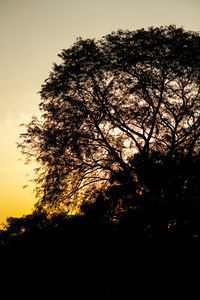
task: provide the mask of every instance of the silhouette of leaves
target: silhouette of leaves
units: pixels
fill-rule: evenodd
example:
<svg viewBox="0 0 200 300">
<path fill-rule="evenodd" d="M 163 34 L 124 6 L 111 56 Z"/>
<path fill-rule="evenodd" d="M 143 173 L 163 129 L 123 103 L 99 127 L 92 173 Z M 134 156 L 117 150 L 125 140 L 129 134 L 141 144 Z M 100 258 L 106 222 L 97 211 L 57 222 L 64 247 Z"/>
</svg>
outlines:
<svg viewBox="0 0 200 300">
<path fill-rule="evenodd" d="M 84 40 L 80 38 L 68 49 L 63 50 L 59 55 L 62 63 L 53 65 L 53 69 L 40 90 L 41 99 L 40 108 L 43 115 L 41 119 L 34 117 L 30 123 L 26 125 L 26 132 L 21 135 L 22 141 L 19 146 L 28 159 L 35 159 L 40 166 L 36 179 L 39 200 L 36 207 L 56 208 L 65 206 L 66 210 L 78 212 L 83 202 L 92 200 L 96 191 L 100 191 L 107 200 L 106 193 L 116 185 L 116 189 L 127 191 L 132 186 L 132 196 L 128 196 L 122 193 L 121 198 L 132 198 L 130 206 L 135 207 L 140 197 L 144 203 L 147 198 L 157 203 L 167 206 L 170 212 L 185 196 L 186 185 L 193 179 L 193 174 L 185 171 L 190 162 L 193 166 L 198 161 L 200 136 L 200 91 L 199 87 L 200 61 L 200 34 L 171 26 L 127 31 L 120 30 L 104 36 L 101 40 L 88 39 Z M 109 198 L 115 199 L 114 194 Z M 120 201 L 116 201 L 117 207 Z"/>
</svg>

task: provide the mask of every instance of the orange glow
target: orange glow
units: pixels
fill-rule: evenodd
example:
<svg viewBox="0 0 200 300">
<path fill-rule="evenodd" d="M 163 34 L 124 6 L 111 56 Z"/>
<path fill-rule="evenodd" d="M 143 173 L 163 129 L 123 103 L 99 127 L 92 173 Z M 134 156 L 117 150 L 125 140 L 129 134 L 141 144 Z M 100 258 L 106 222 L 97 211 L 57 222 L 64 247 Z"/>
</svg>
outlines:
<svg viewBox="0 0 200 300">
<path fill-rule="evenodd" d="M 18 119 L 13 118 L 9 118 L 4 122 L 0 128 L 1 143 L 0 154 L 1 152 L 0 159 L 0 223 L 5 222 L 6 218 L 10 216 L 14 216 L 19 217 L 26 213 L 30 213 L 33 207 L 35 202 L 35 198 L 33 192 L 34 185 L 27 180 L 33 178 L 33 166 L 24 165 L 23 161 L 19 160 L 21 156 L 17 148 L 16 142 L 19 136 L 19 132 Z M 28 183 L 28 187 L 25 189 L 22 187 Z"/>
</svg>

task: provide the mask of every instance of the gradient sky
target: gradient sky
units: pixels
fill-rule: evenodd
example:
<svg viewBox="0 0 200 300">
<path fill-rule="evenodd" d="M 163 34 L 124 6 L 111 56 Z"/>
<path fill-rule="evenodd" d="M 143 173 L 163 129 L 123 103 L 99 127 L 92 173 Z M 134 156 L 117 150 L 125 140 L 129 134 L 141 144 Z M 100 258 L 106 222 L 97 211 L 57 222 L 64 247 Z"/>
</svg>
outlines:
<svg viewBox="0 0 200 300">
<path fill-rule="evenodd" d="M 200 0 L 195 0 L 0 0 L 0 34 L 1 38 L 0 53 L 0 135 L 1 139 L 0 156 L 0 223 L 5 222 L 7 216 L 19 216 L 30 213 L 36 200 L 33 191 L 34 185 L 28 183 L 28 179 L 33 177 L 33 166 L 25 166 L 16 145 L 20 131 L 19 124 L 28 122 L 33 114 L 37 114 L 40 100 L 38 92 L 43 81 L 47 78 L 53 62 L 59 62 L 57 56 L 63 48 L 67 48 L 75 42 L 77 37 L 100 39 L 102 36 L 118 29 L 125 29 L 134 30 L 144 27 L 174 24 L 178 26 L 183 26 L 186 30 L 200 31 Z M 22 189 L 25 184 L 29 184 L 28 188 Z"/>
</svg>

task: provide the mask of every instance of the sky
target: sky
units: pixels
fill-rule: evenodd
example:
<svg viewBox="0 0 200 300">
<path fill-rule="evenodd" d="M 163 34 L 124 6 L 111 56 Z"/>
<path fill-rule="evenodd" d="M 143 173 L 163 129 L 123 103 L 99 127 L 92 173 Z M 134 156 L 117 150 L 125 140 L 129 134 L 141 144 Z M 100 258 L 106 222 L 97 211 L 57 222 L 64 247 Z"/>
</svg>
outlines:
<svg viewBox="0 0 200 300">
<path fill-rule="evenodd" d="M 0 148 L 0 224 L 4 223 L 7 217 L 19 217 L 32 212 L 36 200 L 34 192 L 34 184 L 29 180 L 34 177 L 34 165 L 25 165 L 24 160 L 16 144 L 19 140 L 19 135 L 22 130 L 19 124 L 29 122 L 32 116 L 39 113 L 38 106 L 40 99 L 38 92 L 44 81 L 48 76 L 54 62 L 59 62 L 58 54 L 72 45 L 78 37 L 99 39 L 103 36 L 119 29 L 135 30 L 152 26 L 162 26 L 174 24 L 178 27 L 183 26 L 185 30 L 200 31 L 200 0 L 194 0 L 68 0 L 0 0 L 0 34 L 1 38 L 0 49 Z M 28 188 L 22 188 L 27 184 Z"/>
</svg>

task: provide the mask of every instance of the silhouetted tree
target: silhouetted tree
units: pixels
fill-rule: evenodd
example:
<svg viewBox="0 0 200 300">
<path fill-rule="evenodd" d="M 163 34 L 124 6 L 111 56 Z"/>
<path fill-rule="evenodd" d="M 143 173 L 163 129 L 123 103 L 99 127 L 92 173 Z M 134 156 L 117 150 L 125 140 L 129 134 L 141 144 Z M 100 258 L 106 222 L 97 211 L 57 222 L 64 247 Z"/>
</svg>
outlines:
<svg viewBox="0 0 200 300">
<path fill-rule="evenodd" d="M 26 155 L 28 160 L 34 158 L 39 163 L 38 174 L 36 181 L 40 195 L 39 206 L 69 203 L 77 205 L 81 203 L 82 199 L 91 197 L 97 189 L 101 189 L 113 184 L 132 186 L 133 195 L 140 195 L 148 192 L 158 200 L 168 200 L 177 193 L 170 185 L 178 186 L 177 180 L 181 181 L 180 187 L 184 187 L 187 179 L 183 174 L 182 165 L 177 170 L 176 166 L 180 164 L 180 158 L 186 162 L 199 156 L 200 130 L 200 39 L 199 33 L 191 32 L 174 26 L 147 29 L 113 32 L 98 41 L 91 39 L 83 40 L 79 38 L 73 46 L 59 54 L 62 62 L 54 65 L 52 71 L 42 87 L 40 93 L 42 100 L 40 107 L 42 114 L 41 118 L 33 117 L 32 121 L 26 125 L 26 132 L 21 135 L 22 141 L 19 146 Z M 83 195 L 80 191 L 88 191 Z"/>
<path fill-rule="evenodd" d="M 50 221 L 47 217 L 47 213 L 45 212 L 34 211 L 32 214 L 25 215 L 21 217 L 11 217 L 7 218 L 6 223 L 4 226 L 6 231 L 8 235 L 12 236 L 17 237 L 24 234 L 24 233 L 31 232 L 38 232 L 46 227 L 50 226 Z"/>
</svg>

